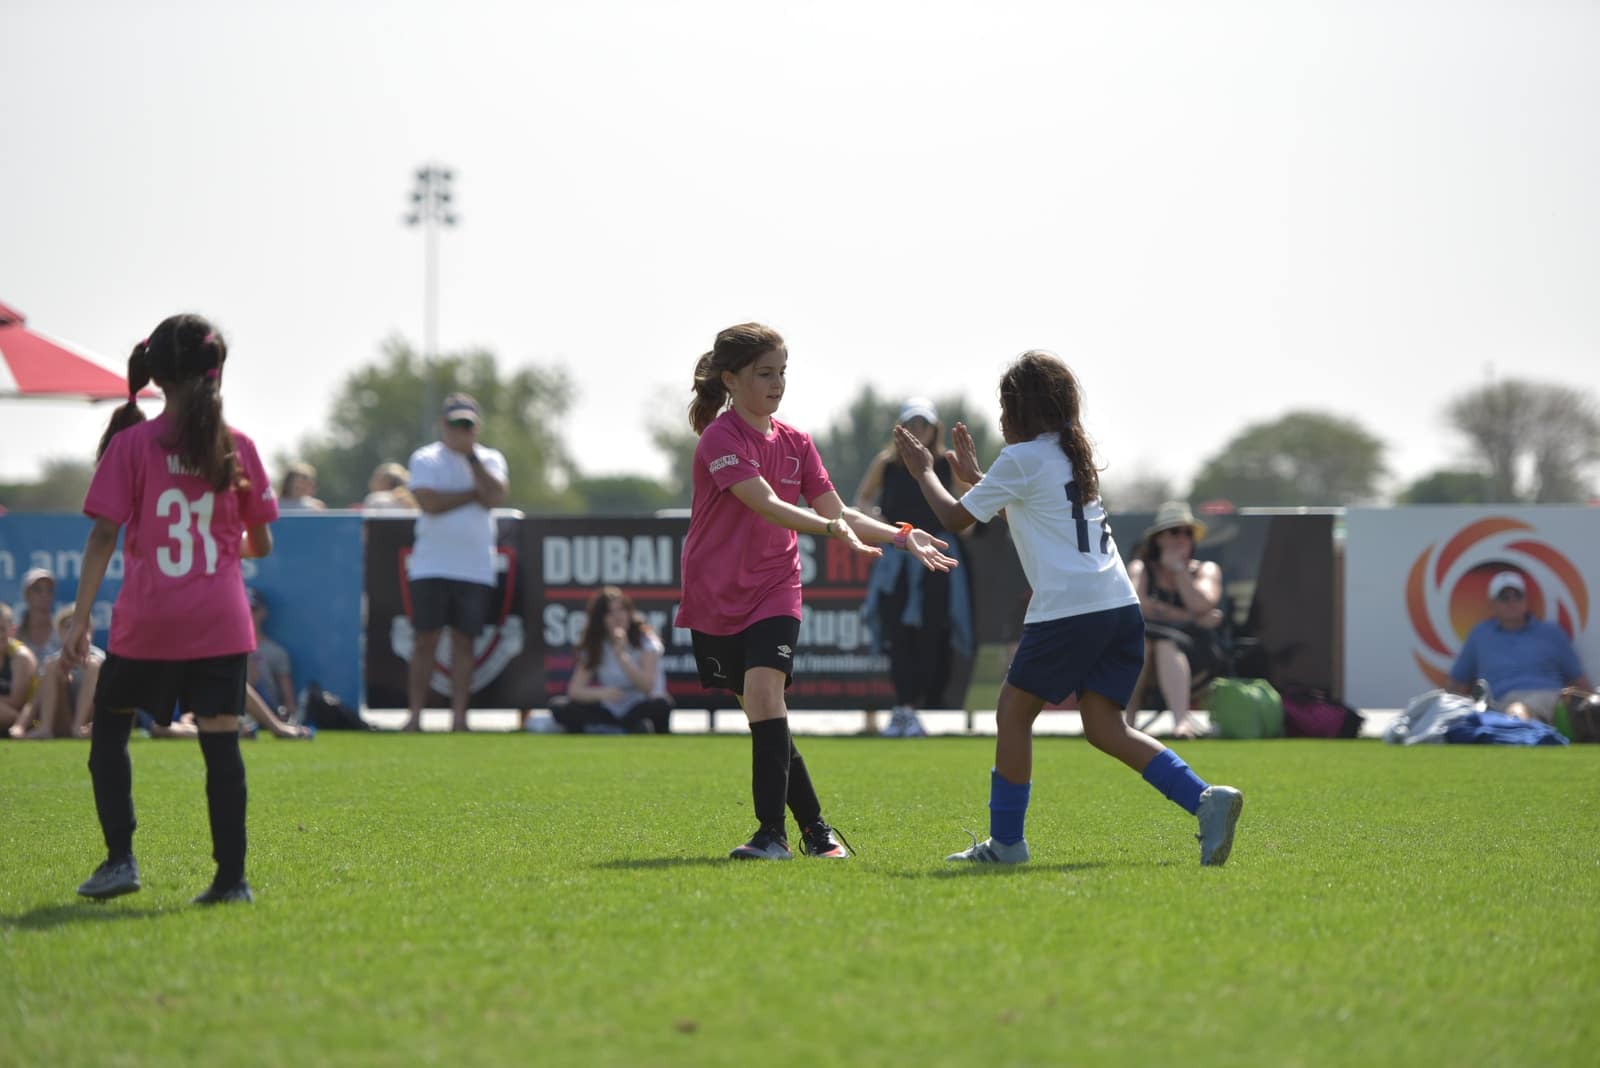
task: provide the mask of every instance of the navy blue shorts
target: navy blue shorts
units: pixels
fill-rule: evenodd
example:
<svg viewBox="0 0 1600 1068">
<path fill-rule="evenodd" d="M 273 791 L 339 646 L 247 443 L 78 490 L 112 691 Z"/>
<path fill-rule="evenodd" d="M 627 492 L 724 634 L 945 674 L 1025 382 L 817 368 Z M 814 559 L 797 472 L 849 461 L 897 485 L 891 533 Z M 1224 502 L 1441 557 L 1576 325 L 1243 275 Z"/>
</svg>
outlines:
<svg viewBox="0 0 1600 1068">
<path fill-rule="evenodd" d="M 1124 706 L 1132 694 L 1141 673 L 1145 652 L 1145 629 L 1142 613 L 1137 604 L 1026 625 L 1005 681 L 1054 705 L 1074 693 L 1093 692 Z"/>
</svg>

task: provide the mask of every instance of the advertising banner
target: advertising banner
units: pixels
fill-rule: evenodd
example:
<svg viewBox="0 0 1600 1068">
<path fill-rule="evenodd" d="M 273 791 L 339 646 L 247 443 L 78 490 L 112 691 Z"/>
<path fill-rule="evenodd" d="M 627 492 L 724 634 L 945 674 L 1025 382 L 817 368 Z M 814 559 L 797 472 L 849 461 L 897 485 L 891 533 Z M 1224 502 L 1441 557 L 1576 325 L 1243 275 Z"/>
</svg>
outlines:
<svg viewBox="0 0 1600 1068">
<path fill-rule="evenodd" d="M 407 564 L 413 542 L 415 519 L 411 516 L 367 518 L 365 577 L 368 600 L 365 666 L 367 707 L 385 709 L 408 707 L 407 680 L 414 642 Z M 531 604 L 529 574 L 521 542 L 523 522 L 515 512 L 498 513 L 497 584 L 490 623 L 475 641 L 471 705 L 477 708 L 531 708 L 541 704 L 539 662 L 528 644 L 526 619 Z M 450 641 L 442 635 L 432 669 L 428 708 L 450 707 Z"/>
<path fill-rule="evenodd" d="M 524 524 L 525 557 L 533 563 L 533 586 L 538 622 L 536 646 L 542 671 L 539 706 L 565 691 L 586 617 L 584 609 L 589 597 L 602 585 L 615 585 L 629 596 L 663 640 L 669 691 L 680 708 L 736 709 L 732 694 L 701 688 L 688 631 L 672 627 L 678 601 L 682 542 L 689 524 L 686 518 L 559 518 L 527 520 Z M 872 560 L 853 554 L 842 541 L 799 535 L 804 605 L 793 683 L 786 698 L 793 709 L 854 709 L 892 705 L 887 658 L 871 652 L 860 612 Z"/>
<path fill-rule="evenodd" d="M 1443 685 L 1469 631 L 1490 614 L 1487 587 L 1491 576 L 1506 569 L 1524 576 L 1530 612 L 1563 628 L 1591 676 L 1600 664 L 1600 628 L 1592 623 L 1590 576 L 1600 575 L 1600 510 L 1578 506 L 1496 506 L 1476 507 L 1441 506 L 1392 509 L 1353 509 L 1348 513 L 1345 564 L 1346 700 L 1361 707 L 1402 707 L 1412 696 Z"/>
<path fill-rule="evenodd" d="M 240 562 L 245 582 L 256 589 L 268 606 L 267 635 L 282 644 L 290 655 L 294 682 L 299 689 L 314 680 L 353 704 L 361 691 L 361 529 L 358 515 L 286 515 L 272 525 L 275 551 L 265 559 Z M 46 567 L 56 576 L 56 608 L 75 603 L 84 545 L 92 523 L 85 516 L 65 514 L 0 515 L 0 599 L 12 604 L 21 618 L 20 578 L 31 567 Z M 112 556 L 93 609 L 94 644 L 106 647 L 113 604 L 123 582 L 123 559 L 120 547 Z"/>
</svg>

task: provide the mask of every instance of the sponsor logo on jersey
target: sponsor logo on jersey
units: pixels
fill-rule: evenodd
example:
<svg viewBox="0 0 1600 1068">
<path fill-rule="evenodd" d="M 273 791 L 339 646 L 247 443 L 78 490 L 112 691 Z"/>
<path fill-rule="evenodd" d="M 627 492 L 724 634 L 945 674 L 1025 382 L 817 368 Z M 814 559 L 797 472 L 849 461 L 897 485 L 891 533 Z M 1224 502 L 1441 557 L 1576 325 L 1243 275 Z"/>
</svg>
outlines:
<svg viewBox="0 0 1600 1068">
<path fill-rule="evenodd" d="M 726 467 L 737 465 L 740 461 L 737 455 L 730 454 L 718 458 L 712 461 L 709 465 L 709 472 L 714 473 Z"/>
</svg>

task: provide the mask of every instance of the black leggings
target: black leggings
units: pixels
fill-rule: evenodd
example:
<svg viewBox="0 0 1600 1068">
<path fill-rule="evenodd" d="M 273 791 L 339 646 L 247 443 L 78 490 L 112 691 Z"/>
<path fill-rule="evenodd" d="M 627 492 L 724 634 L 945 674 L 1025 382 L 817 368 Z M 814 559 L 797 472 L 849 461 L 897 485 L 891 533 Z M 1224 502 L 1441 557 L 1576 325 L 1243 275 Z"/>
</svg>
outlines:
<svg viewBox="0 0 1600 1068">
<path fill-rule="evenodd" d="M 893 595 L 884 599 L 879 615 L 882 643 L 889 657 L 891 678 L 897 703 L 920 708 L 937 707 L 942 700 L 950 672 L 952 655 L 949 627 L 944 624 L 949 615 L 951 574 L 930 572 L 921 576 L 923 626 L 914 627 L 901 623 L 901 617 L 907 597 L 907 580 L 903 579 Z"/>
</svg>

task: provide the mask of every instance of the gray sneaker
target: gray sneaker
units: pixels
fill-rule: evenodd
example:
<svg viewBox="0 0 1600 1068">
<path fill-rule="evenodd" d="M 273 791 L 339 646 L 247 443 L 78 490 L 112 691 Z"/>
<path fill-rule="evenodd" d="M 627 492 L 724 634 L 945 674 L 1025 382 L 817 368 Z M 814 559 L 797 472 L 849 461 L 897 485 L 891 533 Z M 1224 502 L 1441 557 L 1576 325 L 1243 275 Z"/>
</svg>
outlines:
<svg viewBox="0 0 1600 1068">
<path fill-rule="evenodd" d="M 973 832 L 968 831 L 974 842 L 970 848 L 947 856 L 946 861 L 1005 864 L 1017 864 L 1026 863 L 1029 859 L 1029 852 L 1025 839 L 1009 846 L 990 838 L 979 842 Z"/>
<path fill-rule="evenodd" d="M 789 860 L 793 857 L 782 828 L 761 828 L 745 843 L 730 851 L 730 858 L 738 860 Z"/>
<path fill-rule="evenodd" d="M 198 905 L 211 905 L 229 903 L 240 903 L 253 904 L 253 894 L 247 881 L 243 879 L 228 887 L 219 887 L 215 883 L 205 891 L 193 898 L 191 903 Z"/>
<path fill-rule="evenodd" d="M 137 862 L 132 855 L 104 862 L 77 889 L 77 894 L 88 898 L 103 900 L 138 891 L 141 885 Z"/>
<path fill-rule="evenodd" d="M 1210 786 L 1202 793 L 1197 811 L 1200 833 L 1195 835 L 1201 846 L 1201 866 L 1221 866 L 1226 862 L 1231 851 L 1237 822 L 1242 808 L 1243 798 L 1241 791 L 1229 786 Z"/>
</svg>

